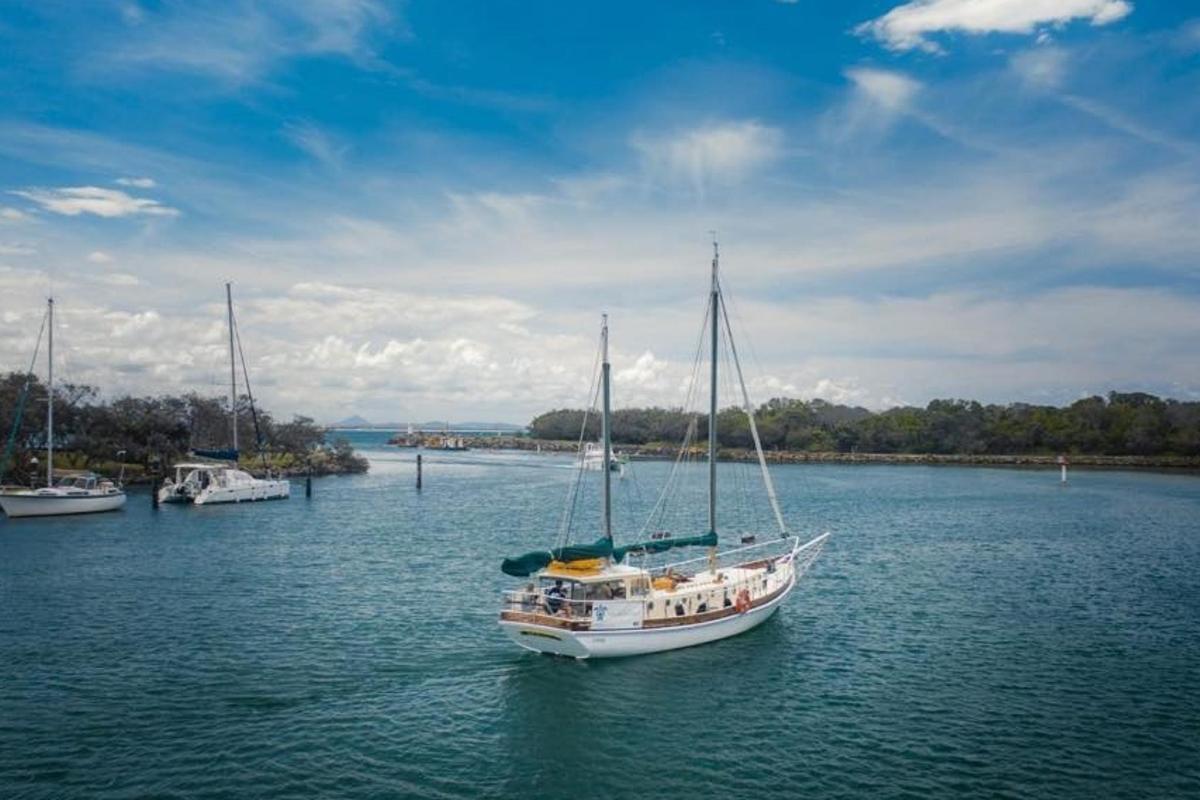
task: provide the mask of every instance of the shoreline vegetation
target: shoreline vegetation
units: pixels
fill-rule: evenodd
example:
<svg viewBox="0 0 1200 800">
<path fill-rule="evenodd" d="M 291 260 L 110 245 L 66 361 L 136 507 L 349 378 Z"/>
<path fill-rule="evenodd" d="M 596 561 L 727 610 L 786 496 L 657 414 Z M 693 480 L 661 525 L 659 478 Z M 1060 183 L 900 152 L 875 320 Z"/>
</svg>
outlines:
<svg viewBox="0 0 1200 800">
<path fill-rule="evenodd" d="M 885 453 L 814 451 L 764 450 L 765 461 L 776 464 L 801 463 L 898 464 L 1058 467 L 1058 454 L 952 454 L 930 453 Z M 1070 467 L 1200 470 L 1200 456 L 1151 456 L 1068 454 Z M 535 451 L 558 454 L 576 453 L 578 441 L 538 439 L 527 436 L 479 436 L 465 438 L 464 442 L 470 449 Z M 642 445 L 618 445 L 618 452 L 635 459 L 656 460 L 673 459 L 678 453 L 678 446 L 661 443 L 650 443 Z M 720 447 L 717 460 L 735 462 L 756 461 L 754 449 Z M 693 458 L 702 459 L 707 455 L 706 446 L 692 447 Z"/>
<path fill-rule="evenodd" d="M 226 399 L 197 396 L 122 397 L 102 402 L 95 387 L 65 384 L 54 387 L 55 471 L 89 470 L 115 479 L 124 467 L 125 484 L 148 482 L 166 474 L 175 462 L 187 460 L 190 449 L 228 448 L 232 435 Z M 238 406 L 238 439 L 243 444 L 238 467 L 258 476 L 269 472 L 283 477 L 363 473 L 370 465 L 344 438 L 329 439 L 326 429 L 307 417 L 295 416 L 290 422 L 277 422 L 269 412 L 255 408 L 252 412 L 248 398 L 241 397 Z M 31 381 L 19 425 L 13 428 L 18 401 L 28 375 L 11 372 L 0 378 L 0 482 L 23 485 L 44 478 L 47 393 L 45 384 L 35 378 Z M 9 434 L 13 434 L 13 456 L 3 464 Z M 260 455 L 256 427 L 262 444 Z"/>
<path fill-rule="evenodd" d="M 1062 407 L 1026 404 L 988 405 L 966 400 L 934 400 L 925 407 L 900 407 L 878 412 L 816 400 L 774 399 L 755 409 L 755 421 L 766 458 L 774 463 L 896 463 L 1033 466 L 1054 465 L 1062 454 L 1075 466 L 1122 468 L 1200 469 L 1200 403 L 1163 399 L 1143 392 L 1109 393 L 1106 397 L 1091 396 Z M 636 408 L 615 410 L 612 421 L 614 447 L 633 457 L 673 458 L 692 425 L 691 443 L 698 453 L 707 446 L 707 415 L 685 413 L 682 409 Z M 554 452 L 573 451 L 582 430 L 589 441 L 599 437 L 599 421 L 594 413 L 585 417 L 581 409 L 559 409 L 539 415 L 530 424 L 527 437 L 475 437 L 465 443 L 480 449 L 506 447 Z M 719 457 L 726 460 L 751 460 L 755 458 L 748 417 L 740 408 L 726 408 L 718 413 Z"/>
</svg>

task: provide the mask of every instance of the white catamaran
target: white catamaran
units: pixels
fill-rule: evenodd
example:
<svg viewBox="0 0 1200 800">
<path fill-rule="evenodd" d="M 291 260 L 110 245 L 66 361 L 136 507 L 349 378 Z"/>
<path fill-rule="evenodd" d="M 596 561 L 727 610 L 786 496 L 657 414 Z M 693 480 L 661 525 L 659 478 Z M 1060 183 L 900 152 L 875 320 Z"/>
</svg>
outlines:
<svg viewBox="0 0 1200 800">
<path fill-rule="evenodd" d="M 54 299 L 49 297 L 44 322 L 48 338 L 48 378 L 46 487 L 30 489 L 12 487 L 0 488 L 0 509 L 10 517 L 52 516 L 100 512 L 118 509 L 125 504 L 126 494 L 117 483 L 89 472 L 75 472 L 65 475 L 55 482 L 54 469 L 54 384 L 53 361 Z M 19 427 L 19 418 L 24 399 L 24 391 L 14 421 L 2 467 L 7 467 L 16 433 Z M 33 374 L 32 364 L 29 373 Z M 36 346 L 34 359 L 36 363 Z"/>
<path fill-rule="evenodd" d="M 237 467 L 239 455 L 238 438 L 237 387 L 236 367 L 240 343 L 233 311 L 231 284 L 226 284 L 230 363 L 230 409 L 232 436 L 232 449 L 219 451 L 194 451 L 195 455 L 227 461 L 229 463 L 187 462 L 174 464 L 174 476 L 167 478 L 159 490 L 158 499 L 160 503 L 187 503 L 205 505 L 288 498 L 290 494 L 290 481 L 285 478 L 258 478 Z M 247 392 L 253 413 L 253 398 L 250 390 L 248 373 L 243 355 L 242 362 Z"/>
<path fill-rule="evenodd" d="M 765 490 L 780 536 L 758 544 L 756 535 L 741 535 L 740 546 L 722 552 L 718 550 L 717 517 L 717 418 L 718 356 L 722 341 L 721 319 L 728 337 L 730 325 L 719 282 L 718 253 L 715 243 L 707 322 L 711 322 L 711 345 L 708 453 L 708 531 L 701 535 L 673 537 L 668 531 L 656 531 L 647 540 L 623 546 L 613 545 L 611 470 L 603 470 L 602 538 L 591 544 L 564 545 L 504 560 L 502 570 L 511 576 L 529 579 L 523 590 L 505 594 L 499 620 L 502 629 L 517 645 L 532 651 L 581 658 L 633 656 L 702 644 L 740 634 L 766 621 L 783 603 L 823 549 L 828 532 L 805 542 L 788 533 L 766 464 L 736 350 L 730 337 L 724 341 L 733 360 Z M 602 465 L 612 458 L 610 427 L 610 366 L 608 356 L 608 327 L 605 319 L 601 333 Z M 704 547 L 708 554 L 697 558 L 650 567 L 650 556 L 680 547 Z M 689 451 L 696 427 L 694 419 L 655 510 L 662 508 L 681 462 Z"/>
</svg>

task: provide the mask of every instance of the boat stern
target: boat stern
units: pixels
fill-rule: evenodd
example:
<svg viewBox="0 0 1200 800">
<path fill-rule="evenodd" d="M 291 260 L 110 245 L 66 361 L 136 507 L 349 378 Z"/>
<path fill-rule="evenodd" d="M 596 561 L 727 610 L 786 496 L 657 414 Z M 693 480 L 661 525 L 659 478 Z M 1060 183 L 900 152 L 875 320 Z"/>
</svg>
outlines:
<svg viewBox="0 0 1200 800">
<path fill-rule="evenodd" d="M 536 652 L 580 659 L 589 657 L 591 653 L 581 640 L 571 630 L 502 618 L 500 622 L 501 628 L 512 641 L 522 648 Z"/>
</svg>

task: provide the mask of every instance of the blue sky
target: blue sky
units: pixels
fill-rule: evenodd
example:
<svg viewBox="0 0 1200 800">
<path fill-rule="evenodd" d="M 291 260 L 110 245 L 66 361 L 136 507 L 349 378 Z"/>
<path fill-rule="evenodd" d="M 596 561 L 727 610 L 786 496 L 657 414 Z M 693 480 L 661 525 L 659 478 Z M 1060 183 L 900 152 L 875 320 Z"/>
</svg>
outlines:
<svg viewBox="0 0 1200 800">
<path fill-rule="evenodd" d="M 876 408 L 955 395 L 993 401 L 1063 402 L 1116 387 L 1200 398 L 1200 136 L 1200 8 L 1183 3 L 1101 0 L 521 4 L 314 0 L 229 4 L 131 1 L 0 5 L 0 369 L 22 368 L 46 291 L 60 297 L 65 374 L 116 392 L 220 391 L 222 282 L 233 280 L 257 392 L 271 409 L 333 419 L 356 412 L 377 419 L 488 417 L 521 421 L 547 407 L 584 401 L 600 311 L 612 314 L 618 404 L 679 403 L 702 307 L 711 229 L 718 229 L 756 396 L 819 396 Z"/>
</svg>

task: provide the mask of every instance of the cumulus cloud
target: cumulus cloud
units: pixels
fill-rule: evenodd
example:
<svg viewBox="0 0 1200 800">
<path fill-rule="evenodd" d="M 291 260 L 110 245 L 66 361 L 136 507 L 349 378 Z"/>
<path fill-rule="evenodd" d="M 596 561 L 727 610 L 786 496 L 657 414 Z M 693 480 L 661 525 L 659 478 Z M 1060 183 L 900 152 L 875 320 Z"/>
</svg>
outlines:
<svg viewBox="0 0 1200 800">
<path fill-rule="evenodd" d="M 0 207 L 0 221 L 13 222 L 20 222 L 28 220 L 29 216 L 18 209 L 7 207 Z"/>
<path fill-rule="evenodd" d="M 894 8 L 882 16 L 859 25 L 854 31 L 860 35 L 874 37 L 890 49 L 901 51 L 914 50 L 941 54 L 942 48 L 929 38 L 931 34 L 953 32 L 971 34 L 1002 33 L 1029 34 L 1045 26 L 1061 26 L 1075 20 L 1085 20 L 1096 26 L 1106 25 L 1127 16 L 1134 7 L 1126 0 L 913 0 Z"/>
<path fill-rule="evenodd" d="M 88 214 L 109 218 L 139 215 L 162 216 L 175 216 L 179 214 L 177 209 L 164 205 L 153 199 L 132 196 L 122 191 L 91 186 L 56 188 L 33 188 L 11 192 L 36 203 L 44 209 L 53 213 L 69 216 Z"/>
<path fill-rule="evenodd" d="M 714 183 L 730 183 L 738 181 L 780 156 L 783 142 L 782 130 L 752 120 L 713 122 L 693 128 L 661 133 L 639 132 L 632 137 L 631 144 L 640 155 L 648 172 L 654 177 L 689 185 L 698 193 L 703 193 L 707 185 Z"/>
<path fill-rule="evenodd" d="M 88 261 L 95 264 L 107 264 L 112 262 L 113 258 L 108 254 L 102 251 L 97 250 L 89 253 L 87 257 Z"/>
</svg>

